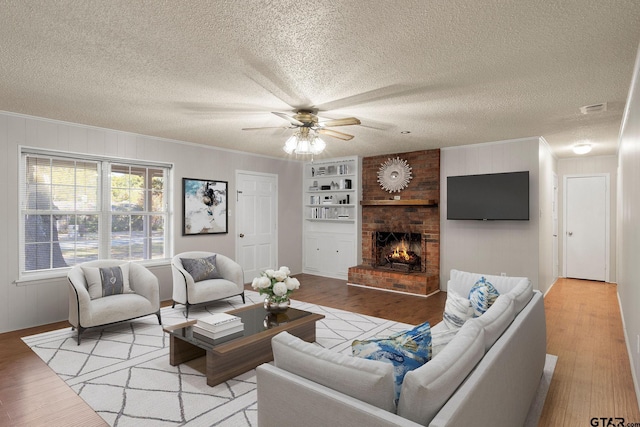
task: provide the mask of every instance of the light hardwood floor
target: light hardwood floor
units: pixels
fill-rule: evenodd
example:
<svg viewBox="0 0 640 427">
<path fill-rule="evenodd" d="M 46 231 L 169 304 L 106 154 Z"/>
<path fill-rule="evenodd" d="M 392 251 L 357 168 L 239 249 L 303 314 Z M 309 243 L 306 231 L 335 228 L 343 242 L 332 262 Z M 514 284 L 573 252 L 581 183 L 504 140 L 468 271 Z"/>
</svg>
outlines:
<svg viewBox="0 0 640 427">
<path fill-rule="evenodd" d="M 627 423 L 640 423 L 640 414 L 633 385 L 616 293 L 616 285 L 596 282 L 560 279 L 545 298 L 547 326 L 547 353 L 558 355 L 558 361 L 539 426 L 591 426 L 591 418 L 623 417 Z M 69 326 L 64 322 L 7 333 L 0 335 L 0 426 L 105 426 L 104 421 L 94 412 L 21 341 L 20 337 Z M 328 279 L 309 275 L 297 275 L 303 285 L 294 295 L 294 299 L 305 301 L 412 324 L 428 321 L 434 324 L 441 320 L 446 293 L 442 292 L 429 298 L 425 298 L 347 286 L 344 281 Z"/>
</svg>

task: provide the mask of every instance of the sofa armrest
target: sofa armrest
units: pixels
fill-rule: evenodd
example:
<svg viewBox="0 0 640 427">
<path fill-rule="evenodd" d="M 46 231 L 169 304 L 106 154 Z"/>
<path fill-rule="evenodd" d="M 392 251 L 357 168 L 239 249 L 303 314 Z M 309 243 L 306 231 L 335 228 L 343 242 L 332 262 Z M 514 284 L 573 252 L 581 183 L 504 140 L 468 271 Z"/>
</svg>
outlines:
<svg viewBox="0 0 640 427">
<path fill-rule="evenodd" d="M 533 400 L 544 369 L 546 353 L 546 326 L 543 297 L 539 291 L 534 291 L 533 298 L 517 316 L 512 323 L 494 345 L 487 352 L 483 358 L 433 419 L 429 425 L 435 427 L 477 425 L 489 425 L 499 427 L 509 427 L 524 424 L 530 405 Z"/>
<path fill-rule="evenodd" d="M 145 267 L 135 263 L 129 263 L 129 280 L 131 289 L 136 293 L 144 297 L 150 301 L 154 310 L 159 310 L 160 306 L 159 295 L 159 286 L 157 277 Z"/>
<path fill-rule="evenodd" d="M 216 265 L 218 269 L 220 274 L 223 278 L 232 282 L 236 284 L 240 293 L 244 290 L 244 274 L 242 268 L 238 263 L 231 259 L 223 255 L 217 253 L 216 260 Z"/>
<path fill-rule="evenodd" d="M 171 265 L 173 282 L 172 299 L 176 302 L 183 304 L 187 302 L 187 291 L 188 287 L 192 287 L 194 283 L 193 277 L 185 270 L 180 261 L 173 258 Z"/>
<path fill-rule="evenodd" d="M 75 327 L 81 326 L 80 319 L 82 319 L 84 324 L 91 324 L 91 311 L 90 307 L 91 301 L 88 291 L 84 274 L 80 268 L 74 268 L 68 273 L 69 289 L 69 315 L 68 319 L 70 324 Z"/>
<path fill-rule="evenodd" d="M 330 425 L 360 425 L 370 427 L 401 426 L 416 427 L 420 425 L 394 414 L 286 371 L 269 364 L 264 364 L 257 367 L 258 425 L 265 427 L 279 426 L 296 424 L 296 420 L 300 421 L 306 427 L 322 427 Z"/>
</svg>

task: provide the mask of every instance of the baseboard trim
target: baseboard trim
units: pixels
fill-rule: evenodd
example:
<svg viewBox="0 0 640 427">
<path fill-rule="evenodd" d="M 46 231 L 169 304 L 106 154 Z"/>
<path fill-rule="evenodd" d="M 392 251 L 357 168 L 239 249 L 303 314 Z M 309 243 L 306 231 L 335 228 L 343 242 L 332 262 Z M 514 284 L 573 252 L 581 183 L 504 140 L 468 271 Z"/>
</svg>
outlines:
<svg viewBox="0 0 640 427">
<path fill-rule="evenodd" d="M 543 297 L 547 297 L 545 296 L 550 292 L 553 287 L 557 282 L 560 278 L 561 277 L 556 277 L 554 281 L 547 290 L 543 293 Z"/>
</svg>

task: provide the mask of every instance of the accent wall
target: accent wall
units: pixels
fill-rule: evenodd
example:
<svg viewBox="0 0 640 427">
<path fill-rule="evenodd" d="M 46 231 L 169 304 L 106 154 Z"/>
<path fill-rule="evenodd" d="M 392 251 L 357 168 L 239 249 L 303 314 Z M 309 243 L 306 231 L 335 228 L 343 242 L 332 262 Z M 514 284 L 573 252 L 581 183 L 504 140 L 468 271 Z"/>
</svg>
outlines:
<svg viewBox="0 0 640 427">
<path fill-rule="evenodd" d="M 535 289 L 546 291 L 554 282 L 551 259 L 541 259 L 542 255 L 552 251 L 552 223 L 551 218 L 552 176 L 557 164 L 544 139 L 536 137 L 447 148 L 441 149 L 441 181 L 440 188 L 441 248 L 440 288 L 445 291 L 451 269 L 496 275 L 519 276 L 529 277 Z M 530 221 L 487 221 L 447 220 L 447 176 L 511 172 L 529 171 L 530 184 L 529 195 Z"/>
</svg>

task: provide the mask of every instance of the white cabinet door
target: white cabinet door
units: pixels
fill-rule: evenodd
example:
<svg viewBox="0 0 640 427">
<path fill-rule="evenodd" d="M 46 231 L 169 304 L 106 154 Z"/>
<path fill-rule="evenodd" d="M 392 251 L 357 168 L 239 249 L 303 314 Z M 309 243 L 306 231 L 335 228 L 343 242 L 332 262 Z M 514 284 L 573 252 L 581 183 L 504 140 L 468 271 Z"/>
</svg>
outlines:
<svg viewBox="0 0 640 427">
<path fill-rule="evenodd" d="M 334 265 L 333 272 L 339 277 L 347 279 L 348 273 L 348 268 L 356 265 L 354 246 L 354 238 L 348 234 L 343 236 L 336 236 L 335 241 L 335 246 L 333 249 Z"/>
<path fill-rule="evenodd" d="M 305 272 L 314 273 L 330 277 L 347 279 L 348 268 L 355 265 L 354 237 L 348 234 L 313 234 L 305 237 L 305 252 L 304 257 L 305 263 L 304 268 Z"/>
<path fill-rule="evenodd" d="M 313 235 L 309 235 L 305 237 L 304 267 L 304 271 L 315 272 L 321 272 L 322 268 L 322 258 L 320 253 L 320 249 L 319 236 Z"/>
</svg>

